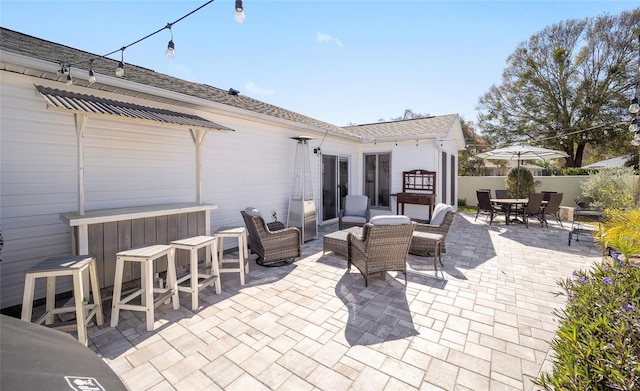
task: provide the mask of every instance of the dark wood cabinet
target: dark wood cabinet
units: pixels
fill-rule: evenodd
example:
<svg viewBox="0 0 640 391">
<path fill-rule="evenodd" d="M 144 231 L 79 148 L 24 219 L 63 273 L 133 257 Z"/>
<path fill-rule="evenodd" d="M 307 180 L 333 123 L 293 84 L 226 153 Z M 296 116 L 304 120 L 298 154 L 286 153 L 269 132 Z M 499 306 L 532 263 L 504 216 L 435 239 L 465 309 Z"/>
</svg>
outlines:
<svg viewBox="0 0 640 391">
<path fill-rule="evenodd" d="M 396 199 L 398 207 L 397 214 L 404 214 L 405 204 L 409 204 L 424 205 L 428 206 L 428 216 L 430 221 L 436 201 L 436 172 L 424 170 L 413 170 L 403 172 L 403 188 L 402 192 L 393 195 Z"/>
</svg>

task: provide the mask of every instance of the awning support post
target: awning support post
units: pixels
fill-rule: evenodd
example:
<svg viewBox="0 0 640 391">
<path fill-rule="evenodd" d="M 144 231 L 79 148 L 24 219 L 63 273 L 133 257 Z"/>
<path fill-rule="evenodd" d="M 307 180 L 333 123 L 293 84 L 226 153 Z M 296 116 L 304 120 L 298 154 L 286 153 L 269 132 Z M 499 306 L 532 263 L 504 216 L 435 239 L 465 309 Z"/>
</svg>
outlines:
<svg viewBox="0 0 640 391">
<path fill-rule="evenodd" d="M 207 134 L 208 132 L 203 131 L 199 129 L 191 129 L 191 135 L 194 143 L 195 151 L 195 158 L 196 180 L 196 203 L 201 204 L 202 202 L 202 159 L 201 150 Z"/>
</svg>

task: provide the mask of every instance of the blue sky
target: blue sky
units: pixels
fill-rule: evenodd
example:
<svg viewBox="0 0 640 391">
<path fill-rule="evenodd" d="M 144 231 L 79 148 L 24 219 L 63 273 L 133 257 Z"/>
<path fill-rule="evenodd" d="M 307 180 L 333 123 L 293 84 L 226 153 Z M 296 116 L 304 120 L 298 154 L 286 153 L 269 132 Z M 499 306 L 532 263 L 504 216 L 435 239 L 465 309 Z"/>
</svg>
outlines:
<svg viewBox="0 0 640 391">
<path fill-rule="evenodd" d="M 638 7 L 638 1 L 376 1 L 353 0 L 295 1 L 244 0 L 246 20 L 241 24 L 234 21 L 234 0 L 217 0 L 172 26 L 176 55 L 172 60 L 164 56 L 171 34 L 167 29 L 125 50 L 124 63 L 131 63 L 184 79 L 225 89 L 234 88 L 242 94 L 339 126 L 376 122 L 402 116 L 406 108 L 422 114 L 441 115 L 458 113 L 467 121 L 476 121 L 478 98 L 494 84 L 499 84 L 506 61 L 517 45 L 545 27 L 567 19 L 612 15 Z M 3 27 L 101 55 L 128 45 L 178 19 L 204 4 L 207 0 L 193 1 L 60 1 L 0 0 L 0 23 Z M 119 60 L 119 52 L 109 57 Z"/>
</svg>

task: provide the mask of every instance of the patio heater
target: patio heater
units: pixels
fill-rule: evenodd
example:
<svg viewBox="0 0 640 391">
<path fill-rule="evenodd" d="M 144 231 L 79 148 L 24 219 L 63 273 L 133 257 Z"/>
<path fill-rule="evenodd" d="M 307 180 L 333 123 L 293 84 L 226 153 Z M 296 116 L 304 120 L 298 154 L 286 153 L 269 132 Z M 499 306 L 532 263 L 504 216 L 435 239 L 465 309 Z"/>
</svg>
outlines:
<svg viewBox="0 0 640 391">
<path fill-rule="evenodd" d="M 310 157 L 308 141 L 314 138 L 304 136 L 290 137 L 297 141 L 294 170 L 291 194 L 289 205 L 287 227 L 296 227 L 300 229 L 303 242 L 317 238 L 316 211 L 313 193 L 313 188 L 310 164 Z"/>
</svg>

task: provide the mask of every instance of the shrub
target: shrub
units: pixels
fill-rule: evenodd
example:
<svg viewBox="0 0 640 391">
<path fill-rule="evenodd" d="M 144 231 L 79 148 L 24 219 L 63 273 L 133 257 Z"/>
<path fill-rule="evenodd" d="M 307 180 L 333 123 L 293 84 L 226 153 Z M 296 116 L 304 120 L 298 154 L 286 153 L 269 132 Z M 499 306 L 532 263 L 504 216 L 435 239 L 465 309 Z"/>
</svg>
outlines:
<svg viewBox="0 0 640 391">
<path fill-rule="evenodd" d="M 560 169 L 560 173 L 554 175 L 578 176 L 579 175 L 591 175 L 596 173 L 600 170 L 599 169 L 576 167 L 571 167 L 567 168 Z"/>
<path fill-rule="evenodd" d="M 616 250 L 623 256 L 623 260 L 627 260 L 640 255 L 640 209 L 632 209 L 627 211 L 611 209 L 607 209 L 604 220 L 599 230 L 596 232 L 595 239 L 599 249 L 605 253 L 610 249 Z"/>
<path fill-rule="evenodd" d="M 634 186 L 635 178 L 633 169 L 629 167 L 619 167 L 615 168 L 605 168 L 592 175 L 581 184 L 583 198 L 584 197 L 591 199 L 590 208 L 596 208 L 627 209 L 633 205 L 635 197 Z"/>
<path fill-rule="evenodd" d="M 556 314 L 561 318 L 556 337 L 550 344 L 554 352 L 552 372 L 543 374 L 532 382 L 548 390 L 640 390 L 640 283 L 640 268 L 617 264 L 611 267 L 606 265 L 597 264 L 589 271 L 574 271 L 573 277 L 559 283 L 568 298 L 566 309 Z"/>
<path fill-rule="evenodd" d="M 505 186 L 510 197 L 515 198 L 527 198 L 530 193 L 534 192 L 535 186 L 533 176 L 527 168 L 521 166 L 511 168 L 508 172 L 505 181 Z M 520 178 L 518 184 L 518 177 Z"/>
</svg>

